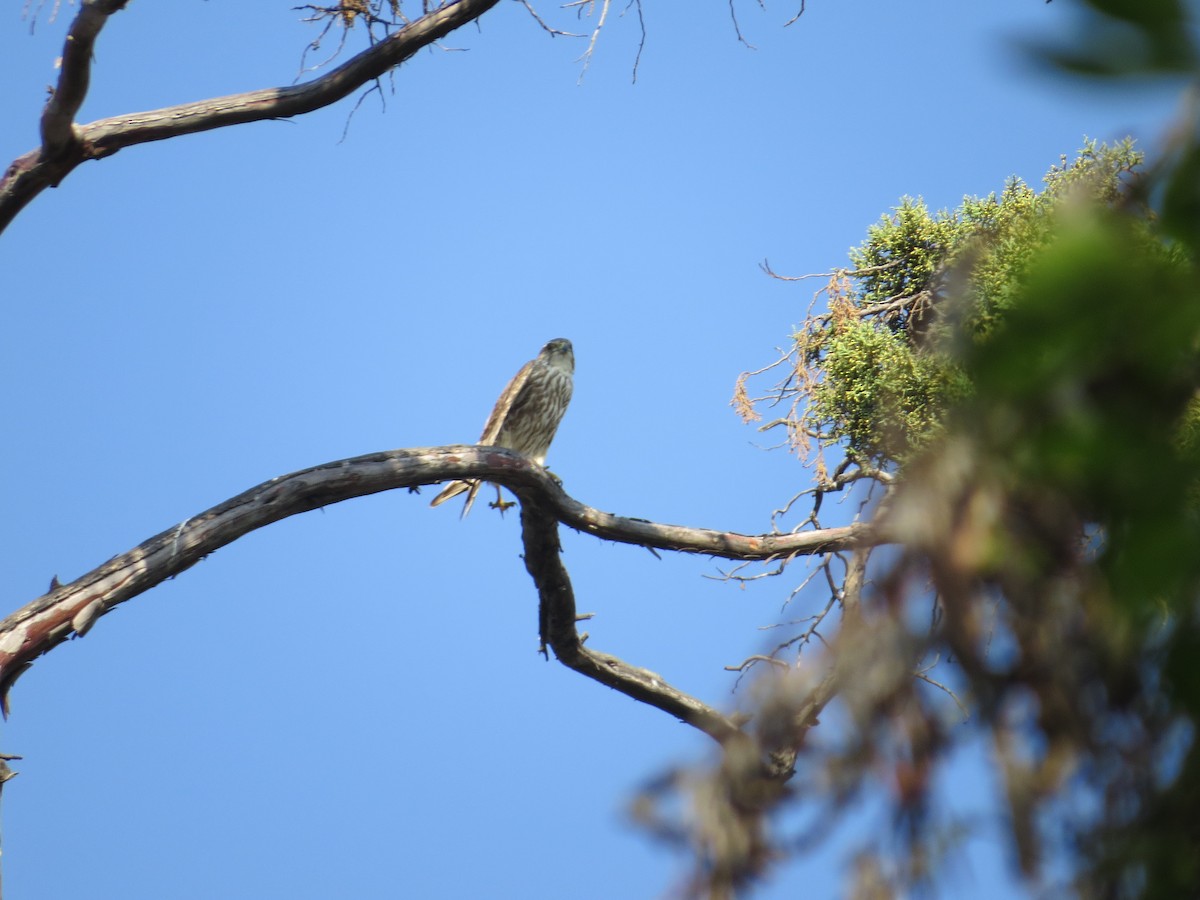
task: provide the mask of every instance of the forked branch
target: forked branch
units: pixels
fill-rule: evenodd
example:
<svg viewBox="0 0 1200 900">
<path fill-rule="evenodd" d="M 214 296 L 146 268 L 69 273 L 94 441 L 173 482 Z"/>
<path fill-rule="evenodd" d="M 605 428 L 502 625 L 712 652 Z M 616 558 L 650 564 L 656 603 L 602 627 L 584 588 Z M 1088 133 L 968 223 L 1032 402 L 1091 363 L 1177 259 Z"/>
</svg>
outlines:
<svg viewBox="0 0 1200 900">
<path fill-rule="evenodd" d="M 41 121 L 42 151 L 46 157 L 52 159 L 60 156 L 74 141 L 73 125 L 75 116 L 85 99 L 90 80 L 91 65 L 95 40 L 111 15 L 125 7 L 129 0 L 83 0 L 80 10 L 71 24 L 64 46 L 58 83 L 45 107 Z"/>
<path fill-rule="evenodd" d="M 533 495 L 522 495 L 521 514 L 525 564 L 538 589 L 540 605 L 541 639 L 554 650 L 556 658 L 569 668 L 642 702 L 660 709 L 697 728 L 723 744 L 741 733 L 737 724 L 711 707 L 671 686 L 658 674 L 625 662 L 617 657 L 584 647 L 576 628 L 576 607 L 572 585 L 561 560 L 557 518 L 551 508 L 545 506 Z"/>
<path fill-rule="evenodd" d="M 250 532 L 290 516 L 367 494 L 465 478 L 482 478 L 512 488 L 537 515 L 526 521 L 527 554 L 543 561 L 546 547 L 557 547 L 556 521 L 597 537 L 649 547 L 737 559 L 764 559 L 791 554 L 819 553 L 878 542 L 876 532 L 866 525 L 799 533 L 752 536 L 648 522 L 602 512 L 571 499 L 547 471 L 513 451 L 476 445 L 395 450 L 335 461 L 272 479 L 180 523 L 69 583 L 59 585 L 0 622 L 0 698 L 7 710 L 7 694 L 14 681 L 35 659 L 74 635 L 82 636 L 109 610 L 191 567 L 206 556 Z M 542 634 L 558 656 L 574 668 L 644 701 L 668 710 L 719 739 L 726 729 L 719 715 L 662 685 L 658 677 L 607 656 L 582 650 L 574 630 L 572 598 L 569 624 L 556 618 Z M 550 584 L 567 584 L 547 559 L 539 564 L 534 578 L 544 599 Z"/>
</svg>

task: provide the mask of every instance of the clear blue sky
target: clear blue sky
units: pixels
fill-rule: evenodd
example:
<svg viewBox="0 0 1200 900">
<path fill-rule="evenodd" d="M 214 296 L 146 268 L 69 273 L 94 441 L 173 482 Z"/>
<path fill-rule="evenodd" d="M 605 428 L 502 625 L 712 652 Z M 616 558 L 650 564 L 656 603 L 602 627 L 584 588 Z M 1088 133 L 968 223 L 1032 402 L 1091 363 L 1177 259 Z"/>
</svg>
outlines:
<svg viewBox="0 0 1200 900">
<path fill-rule="evenodd" d="M 1084 139 L 1135 135 L 1153 148 L 1173 107 L 1166 95 L 1088 88 L 1025 63 L 1015 41 L 1071 34 L 1071 3 L 810 0 L 804 18 L 785 30 L 796 3 L 736 4 L 751 50 L 737 41 L 726 5 L 645 1 L 647 39 L 636 86 L 630 78 L 638 37 L 636 16 L 614 17 L 581 84 L 578 41 L 547 37 L 517 2 L 506 2 L 438 49 L 420 53 L 346 123 L 354 101 L 289 122 L 255 124 L 134 148 L 82 167 L 31 205 L 0 240 L 3 455 L 5 614 L 165 528 L 267 478 L 320 462 L 390 448 L 473 441 L 504 381 L 550 337 L 570 337 L 578 360 L 575 397 L 549 458 L 572 495 L 599 508 L 648 519 L 749 532 L 768 530 L 770 511 L 808 483 L 809 473 L 738 420 L 727 404 L 738 372 L 768 363 L 806 310 L 815 285 L 772 282 L 756 266 L 765 256 L 780 273 L 828 272 L 901 195 L 922 195 L 936 208 L 1000 188 L 1012 173 L 1032 181 Z M 0 750 L 25 755 L 3 798 L 4 884 L 15 898 L 652 897 L 674 885 L 681 860 L 629 827 L 623 810 L 641 783 L 670 767 L 712 758 L 706 737 L 537 656 L 536 597 L 519 558 L 518 522 L 479 508 L 463 523 L 454 508 L 427 509 L 431 491 L 374 496 L 288 520 L 248 537 L 101 620 L 91 633 L 43 657 L 15 688 Z M 564 534 L 565 556 L 595 646 L 652 669 L 716 706 L 740 702 L 723 667 L 757 651 L 800 571 L 741 590 L 710 579 L 716 564 Z M 310 31 L 286 3 L 133 1 L 103 32 L 82 121 L 292 81 Z M 15 3 L 0 23 L 0 163 L 31 149 L 71 8 L 31 29 Z M 833 896 L 847 845 L 885 823 L 866 814 L 822 854 L 780 868 L 756 897 Z M 1018 896 L 986 829 L 952 870 L 954 890 L 982 898 Z M 950 789 L 967 808 L 989 809 L 991 784 L 975 753 L 956 763 Z"/>
</svg>

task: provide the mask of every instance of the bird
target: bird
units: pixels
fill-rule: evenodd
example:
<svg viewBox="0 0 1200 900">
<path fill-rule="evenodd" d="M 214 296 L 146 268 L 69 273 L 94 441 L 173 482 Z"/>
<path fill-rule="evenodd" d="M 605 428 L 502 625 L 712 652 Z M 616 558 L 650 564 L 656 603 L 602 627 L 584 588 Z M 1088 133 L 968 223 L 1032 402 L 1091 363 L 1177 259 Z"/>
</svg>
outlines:
<svg viewBox="0 0 1200 900">
<path fill-rule="evenodd" d="M 529 457 L 540 466 L 544 466 L 546 455 L 571 398 L 573 390 L 574 354 L 571 342 L 563 338 L 556 338 L 546 343 L 537 356 L 525 364 L 510 381 L 498 399 L 485 425 L 478 444 L 482 446 L 497 446 L 513 450 Z M 433 508 L 464 492 L 469 492 L 462 514 L 464 518 L 469 513 L 482 482 L 476 479 L 451 481 L 430 503 Z M 497 486 L 498 506 L 502 511 L 506 508 Z"/>
</svg>

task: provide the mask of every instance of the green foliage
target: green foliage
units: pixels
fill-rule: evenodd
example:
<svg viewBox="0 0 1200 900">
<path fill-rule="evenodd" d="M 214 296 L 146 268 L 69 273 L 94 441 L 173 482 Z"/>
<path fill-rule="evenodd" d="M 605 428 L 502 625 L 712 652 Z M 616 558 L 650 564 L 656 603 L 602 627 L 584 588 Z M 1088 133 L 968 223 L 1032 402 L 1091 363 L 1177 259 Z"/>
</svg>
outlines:
<svg viewBox="0 0 1200 900">
<path fill-rule="evenodd" d="M 1032 259 L 1022 298 L 990 339 L 977 345 L 965 360 L 975 395 L 956 415 L 985 440 L 1017 483 L 1054 492 L 1086 519 L 1102 526 L 1106 539 L 1100 559 L 1115 598 L 1128 598 L 1130 608 L 1144 609 L 1146 596 L 1176 595 L 1181 574 L 1189 582 L 1200 576 L 1200 523 L 1187 492 L 1200 472 L 1200 446 L 1183 438 L 1200 375 L 1200 281 L 1195 270 L 1161 254 L 1139 250 L 1140 229 L 1123 215 L 1094 213 L 1063 225 L 1056 240 Z"/>
<path fill-rule="evenodd" d="M 859 280 L 857 302 L 864 306 L 886 302 L 924 291 L 953 246 L 957 246 L 964 233 L 963 224 L 956 215 L 941 212 L 932 216 L 923 200 L 904 197 L 892 216 L 884 215 L 878 223 L 869 227 L 867 241 L 850 251 L 850 259 L 856 270 L 864 273 Z"/>
<path fill-rule="evenodd" d="M 936 430 L 947 401 L 966 390 L 958 368 L 948 365 L 944 357 L 915 353 L 902 336 L 873 322 L 853 320 L 831 340 L 822 363 L 825 381 L 815 392 L 812 414 L 820 419 L 838 422 L 838 432 L 845 435 L 856 452 L 870 459 L 904 456 L 923 445 Z"/>
<path fill-rule="evenodd" d="M 1065 69 L 1081 74 L 1113 78 L 1162 73 L 1195 73 L 1198 62 L 1190 28 L 1188 0 L 1089 0 L 1081 4 L 1083 15 L 1077 29 L 1077 37 L 1066 47 L 1039 46 L 1033 49 L 1037 57 L 1048 60 Z"/>
<path fill-rule="evenodd" d="M 1021 294 L 1030 261 L 1053 240 L 1062 215 L 1082 206 L 1100 205 L 1117 206 L 1128 196 L 1129 178 L 1143 161 L 1143 156 L 1129 138 L 1112 146 L 1087 141 L 1070 164 L 1065 157 L 1044 176 L 1045 189 L 1039 194 L 1016 178 L 1010 180 L 1000 198 L 966 199 L 959 214 L 969 226 L 969 238 L 952 251 L 954 262 L 967 268 L 968 318 L 975 335 L 987 335 Z M 1149 247 L 1157 241 L 1148 227 L 1152 219 L 1146 208 L 1137 210 L 1144 226 L 1138 233 L 1139 245 Z"/>
<path fill-rule="evenodd" d="M 810 414 L 857 454 L 904 463 L 904 478 L 893 501 L 897 520 L 919 528 L 921 557 L 949 626 L 938 636 L 982 705 L 981 725 L 993 735 L 1000 753 L 1017 855 L 1032 878 L 1049 833 L 1070 836 L 1059 848 L 1076 868 L 1076 888 L 1082 896 L 1196 896 L 1200 888 L 1200 818 L 1200 674 L 1200 267 L 1199 140 L 1186 138 L 1146 184 L 1135 176 L 1141 158 L 1128 142 L 1111 147 L 1088 143 L 1075 160 L 1052 168 L 1040 193 L 1013 179 L 999 197 L 968 199 L 954 212 L 930 215 L 922 205 L 905 202 L 895 216 L 872 229 L 855 262 L 900 260 L 884 281 L 871 272 L 838 299 L 849 307 L 823 322 Z M 930 294 L 941 314 L 934 338 L 917 339 L 915 303 L 908 318 L 861 315 L 896 287 Z M 1008 660 L 990 650 L 994 632 L 1014 645 Z M 1080 797 L 1092 805 L 1089 817 L 1076 816 Z M 1157 217 L 1141 200 L 1160 197 Z M 949 235 L 940 250 L 928 237 Z M 911 265 L 901 255 L 914 247 Z"/>
<path fill-rule="evenodd" d="M 931 213 L 922 200 L 904 198 L 894 212 L 869 228 L 866 240 L 849 254 L 855 270 L 848 274 L 849 290 L 832 290 L 831 314 L 811 319 L 798 338 L 802 363 L 810 368 L 811 397 L 800 426 L 827 446 L 844 441 L 853 457 L 876 464 L 902 462 L 936 433 L 946 404 L 971 390 L 958 362 L 959 342 L 986 340 L 1023 292 L 1031 260 L 1054 241 L 1060 218 L 1077 207 L 1098 204 L 1113 206 L 1127 202 L 1126 182 L 1143 158 L 1129 140 L 1110 146 L 1088 141 L 1075 159 L 1051 168 L 1040 193 L 1016 178 L 1010 179 L 999 196 L 966 197 L 956 210 Z M 1158 246 L 1148 213 L 1142 210 L 1129 239 L 1144 248 Z"/>
<path fill-rule="evenodd" d="M 1015 849 L 1024 873 L 1036 881 L 1048 851 L 1074 867 L 1079 896 L 1200 896 L 1200 741 L 1200 266 L 1196 141 L 1190 141 L 1143 183 L 1136 171 L 1141 159 L 1128 141 L 1111 147 L 1088 143 L 1074 160 L 1051 168 L 1040 193 L 1013 178 L 999 196 L 966 199 L 955 211 L 932 214 L 918 201 L 904 201 L 893 216 L 873 226 L 852 259 L 871 268 L 833 284 L 830 313 L 811 318 L 797 342 L 807 365 L 805 427 L 865 469 L 891 462 L 903 469 L 888 500 L 886 522 L 904 545 L 898 561 L 877 574 L 870 630 L 853 638 L 858 643 L 889 627 L 889 613 L 904 602 L 929 602 L 923 587 L 931 581 L 943 624 L 891 639 L 954 662 L 953 671 L 975 703 L 972 725 L 993 738 Z M 900 764 L 930 766 L 957 736 L 929 698 L 906 692 L 912 660 L 890 661 L 896 676 L 852 751 L 884 769 L 897 764 L 873 733 L 894 723 L 897 693 L 907 697 L 903 733 L 926 734 L 921 745 L 901 745 Z M 915 825 L 913 855 L 916 860 L 937 840 Z M 1157 216 L 1142 199 L 1161 198 Z"/>
<path fill-rule="evenodd" d="M 1018 650 L 1010 665 L 998 665 L 975 640 L 957 643 L 953 652 L 975 676 L 971 688 L 982 696 L 1005 697 L 1014 691 L 1032 691 L 1043 713 L 1020 738 L 1057 751 L 1034 752 L 1009 777 L 1009 786 L 1046 784 L 1039 795 L 1028 788 L 1022 804 L 1060 822 L 1071 822 L 1056 759 L 1071 757 L 1077 773 L 1069 786 L 1094 798 L 1099 811 L 1074 827 L 1081 890 L 1093 896 L 1195 896 L 1200 884 L 1200 819 L 1200 761 L 1194 737 L 1200 716 L 1196 650 L 1200 647 L 1200 509 L 1200 443 L 1194 438 L 1200 373 L 1200 271 L 1183 255 L 1146 242 L 1146 220 L 1094 204 L 1061 216 L 1054 234 L 1029 259 L 1013 302 L 987 339 L 969 344 L 962 362 L 974 390 L 969 402 L 954 406 L 944 427 L 971 465 L 961 492 L 944 499 L 945 540 L 974 534 L 950 553 L 935 547 L 930 556 L 935 572 L 960 567 L 952 580 L 934 579 L 950 616 L 965 617 L 979 600 L 966 586 L 981 578 L 1003 588 L 1000 628 L 1015 635 Z M 932 449 L 910 476 L 925 511 L 945 466 L 949 443 Z M 968 497 L 989 515 L 966 521 L 952 517 Z M 1080 534 L 1096 535 L 1090 554 L 1080 554 Z M 1030 835 L 1038 829 L 1032 815 L 1018 823 Z"/>
<path fill-rule="evenodd" d="M 1013 178 L 1002 191 L 935 214 L 907 197 L 850 255 L 857 271 L 839 273 L 827 288 L 830 310 L 810 317 L 795 337 L 794 368 L 771 400 L 791 399 L 793 432 L 846 452 L 848 461 L 820 470 L 812 523 L 823 495 L 864 478 L 887 492 L 874 523 L 898 548 L 872 559 L 869 547 L 856 551 L 837 590 L 845 615 L 839 634 L 823 641 L 834 671 L 845 672 L 838 699 L 851 723 L 842 747 L 806 758 L 806 771 L 824 762 L 843 795 L 879 788 L 878 772 L 893 773 L 895 837 L 908 858 L 892 863 L 898 894 L 930 875 L 949 830 L 935 825 L 936 773 L 968 735 L 989 739 L 1014 858 L 1037 896 L 1200 898 L 1200 468 L 1200 98 L 1199 94 L 1146 175 L 1131 144 L 1086 145 L 1076 158 L 1051 169 L 1040 192 Z M 1083 39 L 1053 57 L 1073 70 L 1124 78 L 1199 70 L 1196 31 L 1181 0 L 1077 0 Z M 916 683 L 934 660 L 952 660 L 931 686 L 955 686 L 971 712 L 955 723 L 946 703 Z M 877 864 L 863 883 L 874 885 L 887 867 Z M 1069 885 L 1047 879 L 1069 867 Z M 795 796 L 820 792 L 816 777 Z"/>
</svg>

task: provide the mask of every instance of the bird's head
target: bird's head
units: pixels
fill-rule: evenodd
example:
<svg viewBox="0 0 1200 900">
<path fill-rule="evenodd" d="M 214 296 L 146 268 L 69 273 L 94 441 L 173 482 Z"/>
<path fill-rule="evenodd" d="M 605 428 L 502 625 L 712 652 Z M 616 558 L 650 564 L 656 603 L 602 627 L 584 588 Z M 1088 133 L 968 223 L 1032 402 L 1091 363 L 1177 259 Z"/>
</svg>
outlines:
<svg viewBox="0 0 1200 900">
<path fill-rule="evenodd" d="M 563 369 L 569 373 L 574 373 L 574 357 L 572 343 L 564 338 L 558 338 L 550 341 L 543 347 L 539 355 L 551 365 Z"/>
</svg>

